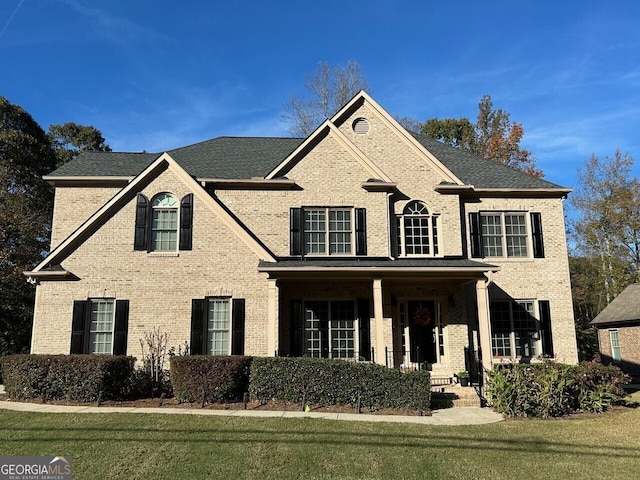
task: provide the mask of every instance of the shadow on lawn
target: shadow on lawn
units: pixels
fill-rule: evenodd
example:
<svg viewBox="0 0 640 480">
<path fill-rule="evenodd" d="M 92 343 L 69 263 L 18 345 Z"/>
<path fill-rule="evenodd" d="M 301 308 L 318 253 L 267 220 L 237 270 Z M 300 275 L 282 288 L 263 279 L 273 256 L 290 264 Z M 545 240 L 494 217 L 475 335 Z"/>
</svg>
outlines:
<svg viewBox="0 0 640 480">
<path fill-rule="evenodd" d="M 396 434 L 356 431 L 320 429 L 307 430 L 299 429 L 282 430 L 229 428 L 222 429 L 212 428 L 156 428 L 138 425 L 127 428 L 111 428 L 96 424 L 86 428 L 62 427 L 48 428 L 37 425 L 37 421 L 30 425 L 22 425 L 11 430 L 11 438 L 1 438 L 5 446 L 12 443 L 62 441 L 94 441 L 119 443 L 149 441 L 161 443 L 215 443 L 238 444 L 264 443 L 294 445 L 351 446 L 409 448 L 439 451 L 448 448 L 479 451 L 477 449 L 509 453 L 525 452 L 531 455 L 547 454 L 580 455 L 608 458 L 638 458 L 638 448 L 609 445 L 595 445 L 587 438 L 584 443 L 572 443 L 533 438 L 496 438 L 502 433 L 496 430 L 491 437 L 479 431 L 477 435 L 467 432 L 456 435 L 445 434 L 441 427 L 426 426 L 425 435 L 408 435 L 401 430 Z"/>
</svg>

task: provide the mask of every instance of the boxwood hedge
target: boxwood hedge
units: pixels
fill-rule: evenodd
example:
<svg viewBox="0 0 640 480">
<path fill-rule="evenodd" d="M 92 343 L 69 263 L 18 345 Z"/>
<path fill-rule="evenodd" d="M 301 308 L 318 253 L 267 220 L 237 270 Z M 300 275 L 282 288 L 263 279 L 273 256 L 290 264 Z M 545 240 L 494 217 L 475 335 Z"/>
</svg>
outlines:
<svg viewBox="0 0 640 480">
<path fill-rule="evenodd" d="M 39 398 L 44 401 L 53 400 L 70 400 L 82 402 L 96 401 L 102 391 L 102 399 L 124 399 L 130 391 L 135 358 L 126 356 L 86 355 L 36 355 L 20 354 L 1 357 L 4 384 L 7 395 L 12 399 L 21 400 Z"/>
<path fill-rule="evenodd" d="M 361 406 L 373 409 L 386 407 L 428 410 L 430 402 L 430 377 L 427 371 L 403 373 L 376 364 L 311 358 L 289 358 L 255 357 L 252 364 L 249 387 L 251 398 L 265 402 L 271 400 L 322 405 L 346 404 L 355 406 L 360 401 Z"/>
</svg>

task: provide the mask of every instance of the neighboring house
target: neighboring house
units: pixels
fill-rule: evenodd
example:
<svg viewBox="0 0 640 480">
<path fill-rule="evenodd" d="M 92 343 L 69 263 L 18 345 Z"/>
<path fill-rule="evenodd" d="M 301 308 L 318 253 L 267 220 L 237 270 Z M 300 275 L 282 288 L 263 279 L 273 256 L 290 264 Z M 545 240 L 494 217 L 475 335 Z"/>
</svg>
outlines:
<svg viewBox="0 0 640 480">
<path fill-rule="evenodd" d="M 603 362 L 607 364 L 612 363 L 619 365 L 625 373 L 640 378 L 640 284 L 632 284 L 627 287 L 599 314 L 589 323 L 597 329 L 599 349 Z"/>
<path fill-rule="evenodd" d="M 449 376 L 467 367 L 478 355 L 486 368 L 499 361 L 526 361 L 547 355 L 572 364 L 577 358 L 562 201 L 571 190 L 477 157 L 405 130 L 365 92 L 361 92 L 306 139 L 222 137 L 159 154 L 86 152 L 44 178 L 56 188 L 51 254 L 27 275 L 37 286 L 31 353 L 95 353 L 141 355 L 140 338 L 155 327 L 169 334 L 171 347 L 189 343 L 192 354 L 231 354 L 329 357 L 372 361 L 398 368 L 430 367 L 436 375 Z"/>
</svg>

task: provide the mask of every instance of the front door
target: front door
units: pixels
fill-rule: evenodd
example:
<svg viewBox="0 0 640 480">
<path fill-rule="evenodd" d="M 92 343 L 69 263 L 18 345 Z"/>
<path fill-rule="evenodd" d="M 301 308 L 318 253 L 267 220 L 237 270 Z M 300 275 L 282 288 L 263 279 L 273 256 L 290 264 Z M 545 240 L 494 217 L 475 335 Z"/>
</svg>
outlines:
<svg viewBox="0 0 640 480">
<path fill-rule="evenodd" d="M 409 300 L 407 304 L 408 322 L 410 346 L 410 361 L 421 364 L 425 362 L 430 363 L 437 363 L 435 327 L 437 318 L 436 305 L 434 300 Z"/>
</svg>

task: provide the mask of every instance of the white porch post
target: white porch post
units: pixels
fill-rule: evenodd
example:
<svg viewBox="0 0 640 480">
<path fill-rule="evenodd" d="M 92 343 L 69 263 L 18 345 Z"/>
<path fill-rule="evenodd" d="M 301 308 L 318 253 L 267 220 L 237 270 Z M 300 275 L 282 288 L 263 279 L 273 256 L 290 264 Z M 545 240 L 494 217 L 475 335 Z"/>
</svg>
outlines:
<svg viewBox="0 0 640 480">
<path fill-rule="evenodd" d="M 477 308 L 479 328 L 480 346 L 482 350 L 482 361 L 483 367 L 487 370 L 492 370 L 492 359 L 493 355 L 491 343 L 491 330 L 489 306 L 488 293 L 488 282 L 486 278 L 476 280 L 476 286 Z"/>
<path fill-rule="evenodd" d="M 279 289 L 276 279 L 268 279 L 268 298 L 267 327 L 267 356 L 273 356 L 279 347 L 278 339 L 279 337 Z"/>
<path fill-rule="evenodd" d="M 377 278 L 373 280 L 373 300 L 374 316 L 373 314 L 375 328 L 374 329 L 374 337 L 375 341 L 373 343 L 375 351 L 375 362 L 379 364 L 385 365 L 386 361 L 385 355 L 384 334 L 383 298 L 382 293 L 382 279 Z"/>
</svg>

